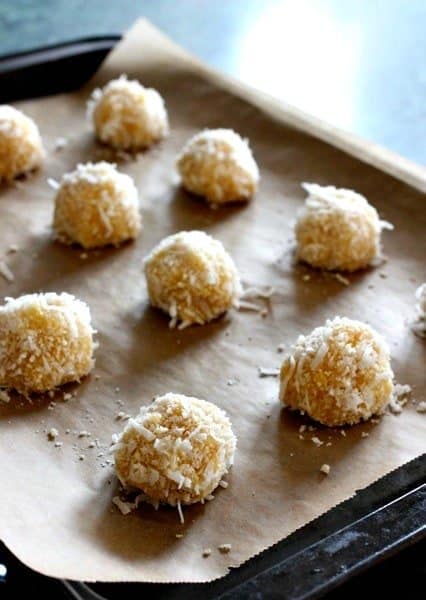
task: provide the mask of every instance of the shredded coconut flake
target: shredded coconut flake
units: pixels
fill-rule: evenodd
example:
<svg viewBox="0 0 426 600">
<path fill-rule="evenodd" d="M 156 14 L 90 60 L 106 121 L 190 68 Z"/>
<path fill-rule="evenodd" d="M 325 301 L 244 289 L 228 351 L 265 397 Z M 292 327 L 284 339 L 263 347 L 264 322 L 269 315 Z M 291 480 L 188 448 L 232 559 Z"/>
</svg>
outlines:
<svg viewBox="0 0 426 600">
<path fill-rule="evenodd" d="M 7 390 L 1 390 L 0 388 L 0 402 L 8 403 L 10 400 L 10 396 Z"/>
<path fill-rule="evenodd" d="M 258 367 L 258 371 L 259 377 L 263 378 L 268 377 L 278 377 L 280 372 L 279 368 Z"/>
<path fill-rule="evenodd" d="M 118 508 L 123 515 L 127 515 L 131 513 L 136 507 L 136 505 L 134 502 L 130 502 L 122 500 L 119 496 L 115 496 L 112 500 L 113 504 Z"/>
<path fill-rule="evenodd" d="M 395 384 L 392 396 L 388 405 L 390 410 L 394 414 L 400 414 L 408 400 L 412 392 L 411 386 L 407 385 Z"/>
<path fill-rule="evenodd" d="M 4 279 L 10 283 L 12 283 L 15 279 L 13 272 L 11 270 L 6 263 L 2 260 L 0 260 L 0 274 Z"/>
<path fill-rule="evenodd" d="M 416 407 L 416 411 L 420 413 L 426 413 L 426 401 L 420 401 Z"/>
</svg>

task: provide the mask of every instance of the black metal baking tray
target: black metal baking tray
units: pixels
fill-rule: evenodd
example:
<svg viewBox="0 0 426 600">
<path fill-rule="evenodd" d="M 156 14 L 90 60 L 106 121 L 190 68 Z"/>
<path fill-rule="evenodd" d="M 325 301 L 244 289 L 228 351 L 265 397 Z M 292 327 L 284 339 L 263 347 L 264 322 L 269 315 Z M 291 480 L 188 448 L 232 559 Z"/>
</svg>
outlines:
<svg viewBox="0 0 426 600">
<path fill-rule="evenodd" d="M 426 541 L 426 456 L 424 455 L 391 473 L 238 568 L 232 569 L 227 576 L 208 584 L 92 584 L 55 580 L 35 574 L 16 559 L 0 543 L 0 563 L 5 565 L 7 572 L 3 577 L 0 570 L 0 597 L 20 598 L 20 585 L 36 581 L 45 598 L 72 598 L 76 600 L 114 600 L 126 595 L 147 597 L 151 599 L 190 600 L 202 597 L 206 600 L 221 598 L 285 598 L 297 600 L 319 598 L 356 576 L 386 559 L 393 569 L 389 558 L 410 546 L 418 558 Z M 0 103 L 69 91 L 78 88 L 87 81 L 119 39 L 119 34 L 83 39 L 0 58 Z M 386 581 L 381 581 L 382 593 L 387 587 Z M 426 574 L 423 568 L 418 580 Z M 395 581 L 387 576 L 387 583 Z"/>
</svg>

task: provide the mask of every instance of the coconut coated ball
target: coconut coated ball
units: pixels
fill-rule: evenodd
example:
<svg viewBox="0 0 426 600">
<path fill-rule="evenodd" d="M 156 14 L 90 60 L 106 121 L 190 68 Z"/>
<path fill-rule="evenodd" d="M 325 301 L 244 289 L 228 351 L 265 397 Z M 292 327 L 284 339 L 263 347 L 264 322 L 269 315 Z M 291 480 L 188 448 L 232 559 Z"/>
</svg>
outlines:
<svg viewBox="0 0 426 600">
<path fill-rule="evenodd" d="M 211 494 L 216 488 L 233 463 L 236 441 L 229 419 L 224 412 L 212 403 L 192 397 L 171 393 L 156 398 L 148 407 L 142 407 L 137 417 L 129 420 L 113 446 L 116 473 L 122 484 L 127 488 L 135 488 L 142 491 L 145 500 L 156 505 L 162 503 L 174 506 L 182 504 L 191 504 L 209 499 Z"/>
<path fill-rule="evenodd" d="M 44 158 L 44 151 L 41 138 L 38 127 L 33 120 L 20 111 L 8 105 L 0 105 L 0 180 L 11 181 L 16 177 L 40 167 Z"/>
<path fill-rule="evenodd" d="M 283 405 L 306 413 L 313 419 L 327 426 L 352 425 L 381 412 L 391 399 L 393 391 L 393 373 L 391 368 L 389 349 L 383 338 L 369 326 L 359 321 L 338 317 L 327 321 L 324 326 L 316 328 L 307 336 L 300 336 L 290 352 L 285 356 L 280 373 L 280 399 Z"/>
<path fill-rule="evenodd" d="M 68 244 L 76 243 L 87 249 L 111 245 L 118 245 L 130 239 L 136 238 L 141 228 L 141 218 L 138 205 L 138 192 L 131 177 L 117 171 L 115 165 L 106 162 L 79 164 L 76 170 L 63 176 L 56 194 L 53 226 L 57 238 L 61 241 Z"/>
<path fill-rule="evenodd" d="M 95 347 L 89 307 L 85 303 L 66 293 L 46 293 L 25 295 L 15 299 L 7 297 L 6 304 L 0 307 L 0 386 L 13 389 L 27 395 L 33 392 L 45 392 L 70 381 L 77 381 L 90 372 L 94 364 L 93 353 Z"/>
<path fill-rule="evenodd" d="M 136 150 L 146 148 L 168 135 L 169 129 L 167 112 L 163 98 L 155 89 L 143 87 L 138 81 L 129 81 L 124 75 L 119 78 L 111 81 L 101 90 L 97 88 L 93 93 L 88 105 L 88 112 L 93 122 L 97 138 L 102 142 L 107 144 L 114 148 L 124 150 Z"/>
<path fill-rule="evenodd" d="M 305 183 L 301 185 L 308 193 L 305 205 L 299 213 L 295 229 L 297 244 L 297 258 L 315 267 L 328 270 L 354 271 L 370 266 L 381 254 L 381 247 L 380 238 L 382 229 L 387 228 L 393 229 L 390 224 L 380 220 L 375 208 L 369 204 L 363 196 L 351 190 Z"/>
<path fill-rule="evenodd" d="M 188 191 L 206 198 L 209 203 L 216 204 L 248 200 L 256 191 L 259 179 L 259 171 L 247 141 L 231 129 L 207 129 L 198 133 L 188 141 L 177 160 L 177 168 L 182 180 L 182 184 Z"/>
<path fill-rule="evenodd" d="M 171 318 L 170 326 L 175 327 L 178 322 L 181 329 L 192 324 L 204 324 L 216 318 L 234 306 L 238 306 L 238 300 L 242 290 L 238 273 L 233 261 L 220 242 L 201 231 L 183 231 L 163 239 L 144 260 L 144 267 L 151 304 L 169 314 Z"/>
</svg>

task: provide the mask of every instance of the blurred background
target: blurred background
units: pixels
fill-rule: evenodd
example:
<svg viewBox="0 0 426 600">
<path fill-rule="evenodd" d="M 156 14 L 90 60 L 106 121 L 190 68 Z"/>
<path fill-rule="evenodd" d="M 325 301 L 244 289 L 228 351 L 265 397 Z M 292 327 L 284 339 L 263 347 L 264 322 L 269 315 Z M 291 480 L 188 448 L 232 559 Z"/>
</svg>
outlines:
<svg viewBox="0 0 426 600">
<path fill-rule="evenodd" d="M 124 32 L 139 16 L 145 16 L 174 40 L 207 63 L 329 122 L 389 148 L 419 163 L 426 164 L 426 0 L 0 0 L 0 55 L 81 37 Z"/>
</svg>

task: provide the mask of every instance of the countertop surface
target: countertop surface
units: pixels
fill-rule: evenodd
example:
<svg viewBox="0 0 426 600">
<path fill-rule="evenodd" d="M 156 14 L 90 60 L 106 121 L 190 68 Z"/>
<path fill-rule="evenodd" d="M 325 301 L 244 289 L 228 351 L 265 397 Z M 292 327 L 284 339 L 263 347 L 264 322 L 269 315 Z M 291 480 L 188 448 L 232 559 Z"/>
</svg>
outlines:
<svg viewBox="0 0 426 600">
<path fill-rule="evenodd" d="M 211 65 L 276 96 L 339 127 L 382 145 L 420 164 L 426 164 L 426 0 L 178 0 L 16 0 L 3 0 L 0 4 L 0 55 L 84 36 L 124 32 L 139 16 L 145 16 L 179 44 Z"/>
</svg>

